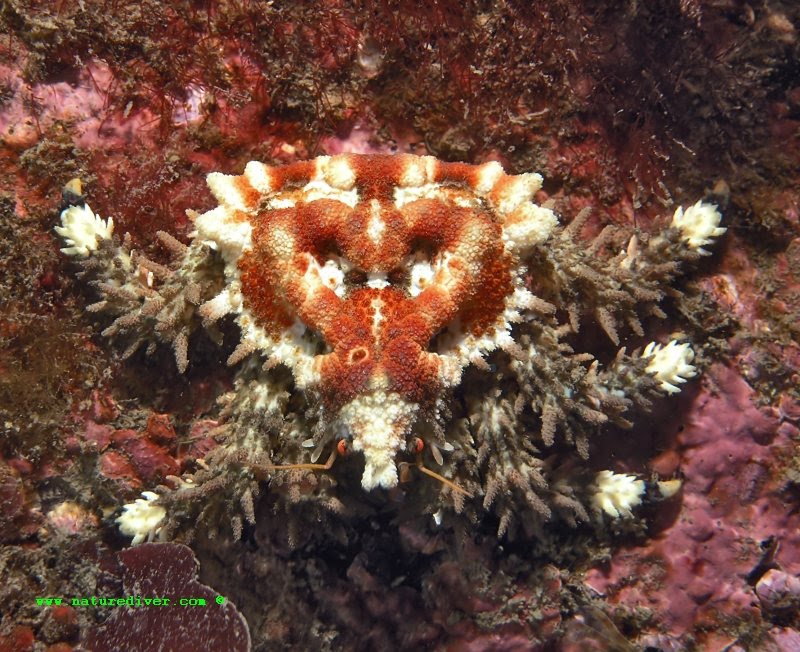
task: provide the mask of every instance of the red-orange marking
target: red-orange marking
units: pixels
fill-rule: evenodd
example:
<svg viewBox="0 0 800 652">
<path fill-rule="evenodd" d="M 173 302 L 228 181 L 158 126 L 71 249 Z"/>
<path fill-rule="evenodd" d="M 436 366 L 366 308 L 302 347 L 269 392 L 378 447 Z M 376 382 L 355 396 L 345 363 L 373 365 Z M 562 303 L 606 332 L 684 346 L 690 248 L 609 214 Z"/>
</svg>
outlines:
<svg viewBox="0 0 800 652">
<path fill-rule="evenodd" d="M 440 387 L 439 358 L 427 351 L 431 338 L 458 316 L 467 332 L 478 335 L 490 329 L 504 309 L 506 297 L 513 291 L 512 259 L 505 254 L 498 217 L 482 209 L 457 207 L 440 200 L 420 199 L 396 210 L 392 196 L 411 158 L 391 156 L 352 156 L 348 160 L 355 173 L 360 202 L 353 208 L 333 199 L 322 199 L 288 208 L 261 212 L 253 218 L 253 249 L 239 260 L 244 300 L 259 324 L 275 338 L 298 317 L 321 335 L 332 350 L 318 361 L 321 395 L 328 408 L 337 409 L 385 378 L 391 391 L 400 393 L 406 400 L 421 403 L 433 401 Z M 381 272 L 392 278 L 408 278 L 399 271 L 414 246 L 432 247 L 434 256 L 456 249 L 466 230 L 478 223 L 486 236 L 485 246 L 469 264 L 480 269 L 477 275 L 464 269 L 468 262 L 454 255 L 450 260 L 450 271 L 463 280 L 457 291 L 450 293 L 433 283 L 414 299 L 393 285 L 385 288 L 352 288 L 344 298 L 338 298 L 330 287 L 307 288 L 302 278 L 309 268 L 308 252 L 322 265 L 327 255 L 340 252 L 360 273 Z M 308 182 L 316 171 L 312 161 L 271 169 L 279 194 Z M 435 178 L 451 186 L 473 187 L 478 175 L 475 165 L 437 163 Z M 269 241 L 279 227 L 293 238 L 293 257 L 289 260 L 278 260 Z M 377 199 L 384 228 L 377 243 L 366 236 L 373 210 L 372 201 Z M 248 207 L 257 207 L 261 196 L 243 176 L 235 182 Z M 382 319 L 375 333 L 375 310 L 379 303 Z M 300 190 L 292 190 L 290 196 L 301 199 Z"/>
</svg>

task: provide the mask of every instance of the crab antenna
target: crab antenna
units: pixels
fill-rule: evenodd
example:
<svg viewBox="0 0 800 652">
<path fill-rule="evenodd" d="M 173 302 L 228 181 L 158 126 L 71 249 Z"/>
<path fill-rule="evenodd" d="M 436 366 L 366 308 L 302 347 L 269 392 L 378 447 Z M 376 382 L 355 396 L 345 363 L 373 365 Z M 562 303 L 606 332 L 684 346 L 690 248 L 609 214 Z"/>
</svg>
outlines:
<svg viewBox="0 0 800 652">
<path fill-rule="evenodd" d="M 420 461 L 415 465 L 423 473 L 437 480 L 452 490 L 462 494 L 469 498 L 472 498 L 472 494 L 454 482 L 435 472 L 427 468 Z"/>
<path fill-rule="evenodd" d="M 332 466 L 337 456 L 337 451 L 335 447 L 326 462 L 324 464 L 316 463 L 304 463 L 281 465 L 270 465 L 271 470 L 329 470 Z"/>
</svg>

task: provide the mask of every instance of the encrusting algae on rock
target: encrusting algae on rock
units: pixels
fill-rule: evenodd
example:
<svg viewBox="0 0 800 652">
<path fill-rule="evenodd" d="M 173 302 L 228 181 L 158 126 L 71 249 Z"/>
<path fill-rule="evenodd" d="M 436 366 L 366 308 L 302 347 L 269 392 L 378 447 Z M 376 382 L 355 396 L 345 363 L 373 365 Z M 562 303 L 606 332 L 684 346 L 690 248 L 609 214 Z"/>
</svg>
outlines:
<svg viewBox="0 0 800 652">
<path fill-rule="evenodd" d="M 658 305 L 671 281 L 723 231 L 716 206 L 700 202 L 676 215 L 660 234 L 635 234 L 609 225 L 589 244 L 578 239 L 586 214 L 562 228 L 552 210 L 533 201 L 543 182 L 539 174 L 507 175 L 496 161 L 478 165 L 442 162 L 433 157 L 347 154 L 274 167 L 250 161 L 241 177 L 210 173 L 207 183 L 220 205 L 202 214 L 190 213 L 196 229 L 188 246 L 163 231 L 156 234 L 175 259 L 169 267 L 153 262 L 113 235 L 113 220 L 103 221 L 84 203 L 65 209 L 58 232 L 68 244 L 63 252 L 78 259 L 82 276 L 96 287 L 102 300 L 89 308 L 115 319 L 103 333 L 125 342 L 125 354 L 169 343 L 181 372 L 189 365 L 191 333 L 232 315 L 241 337 L 227 364 L 240 366 L 233 392 L 223 397 L 221 446 L 199 463 L 197 471 L 159 489 L 161 504 L 201 502 L 202 517 L 212 520 L 235 506 L 234 531 L 254 520 L 253 497 L 266 477 L 292 502 L 313 501 L 325 510 L 344 511 L 343 492 L 355 490 L 336 478 L 354 467 L 340 468 L 336 458 L 352 451 L 362 455 L 361 490 L 392 489 L 418 470 L 441 495 L 429 495 L 423 504 L 439 520 L 446 504 L 479 515 L 481 506 L 498 514 L 500 535 L 517 525 L 531 534 L 553 516 L 572 523 L 601 517 L 628 518 L 645 493 L 646 483 L 629 475 L 590 471 L 590 437 L 605 422 L 628 427 L 631 408 L 648 409 L 651 398 L 679 392 L 679 385 L 696 374 L 689 343 L 650 344 L 629 354 L 624 347 L 606 367 L 567 341 L 588 320 L 595 320 L 615 345 L 623 328 L 643 337 L 642 316 L 665 316 Z M 332 479 L 324 485 L 307 480 L 320 470 Z M 291 470 L 288 490 L 280 478 Z"/>
</svg>

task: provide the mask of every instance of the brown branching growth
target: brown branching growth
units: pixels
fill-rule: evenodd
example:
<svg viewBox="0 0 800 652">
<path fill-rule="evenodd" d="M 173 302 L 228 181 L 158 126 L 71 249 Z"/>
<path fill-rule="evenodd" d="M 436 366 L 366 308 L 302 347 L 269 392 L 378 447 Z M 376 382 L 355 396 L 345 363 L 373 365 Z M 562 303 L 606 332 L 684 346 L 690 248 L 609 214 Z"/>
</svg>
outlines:
<svg viewBox="0 0 800 652">
<path fill-rule="evenodd" d="M 535 289 L 541 297 L 566 309 L 572 330 L 577 334 L 583 322 L 590 320 L 598 324 L 614 344 L 620 344 L 620 329 L 627 328 L 639 337 L 644 335 L 640 316 L 665 318 L 665 314 L 658 304 L 666 295 L 664 288 L 681 272 L 681 264 L 696 261 L 701 255 L 682 244 L 680 231 L 670 228 L 657 235 L 650 236 L 607 225 L 586 248 L 581 242 L 580 233 L 589 216 L 588 211 L 583 211 L 551 239 L 546 257 L 530 261 L 534 278 L 548 280 Z"/>
<path fill-rule="evenodd" d="M 82 267 L 81 276 L 97 287 L 102 299 L 86 308 L 91 312 L 101 312 L 115 317 L 114 321 L 101 332 L 105 336 L 124 340 L 126 345 L 121 357 L 126 360 L 144 345 L 147 355 L 154 353 L 157 343 L 166 343 L 172 347 L 178 369 L 181 373 L 185 372 L 189 362 L 189 339 L 198 322 L 197 313 L 199 305 L 214 296 L 221 288 L 222 276 L 220 263 L 204 245 L 198 244 L 190 248 L 165 232 L 158 232 L 159 239 L 172 255 L 171 265 L 164 265 L 153 261 L 132 248 L 130 238 L 126 235 L 121 244 L 115 239 L 103 240 L 95 253 L 81 263 Z"/>
</svg>

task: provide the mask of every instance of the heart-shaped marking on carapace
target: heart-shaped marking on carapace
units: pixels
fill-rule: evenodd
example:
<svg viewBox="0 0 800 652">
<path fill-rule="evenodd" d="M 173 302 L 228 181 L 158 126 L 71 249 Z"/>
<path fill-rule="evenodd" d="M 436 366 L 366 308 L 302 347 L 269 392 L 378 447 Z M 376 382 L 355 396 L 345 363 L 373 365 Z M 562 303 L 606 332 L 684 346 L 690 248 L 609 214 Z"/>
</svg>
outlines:
<svg viewBox="0 0 800 652">
<path fill-rule="evenodd" d="M 507 175 L 496 161 L 477 166 L 409 155 L 339 155 L 275 168 L 251 161 L 241 177 L 210 173 L 208 183 L 221 205 L 195 219 L 199 237 L 220 251 L 226 263 L 227 289 L 200 309 L 208 319 L 232 311 L 242 329 L 241 351 L 261 350 L 272 362 L 286 364 L 293 372 L 298 388 L 312 392 L 336 438 L 352 441 L 351 449 L 364 452 L 366 462 L 362 483 L 366 489 L 397 484 L 396 455 L 421 419 L 436 419 L 437 401 L 445 391 L 459 383 L 464 366 L 511 342 L 511 325 L 535 299 L 524 286 L 524 253 L 545 241 L 557 223 L 553 212 L 531 202 L 542 183 L 539 174 Z"/>
</svg>

